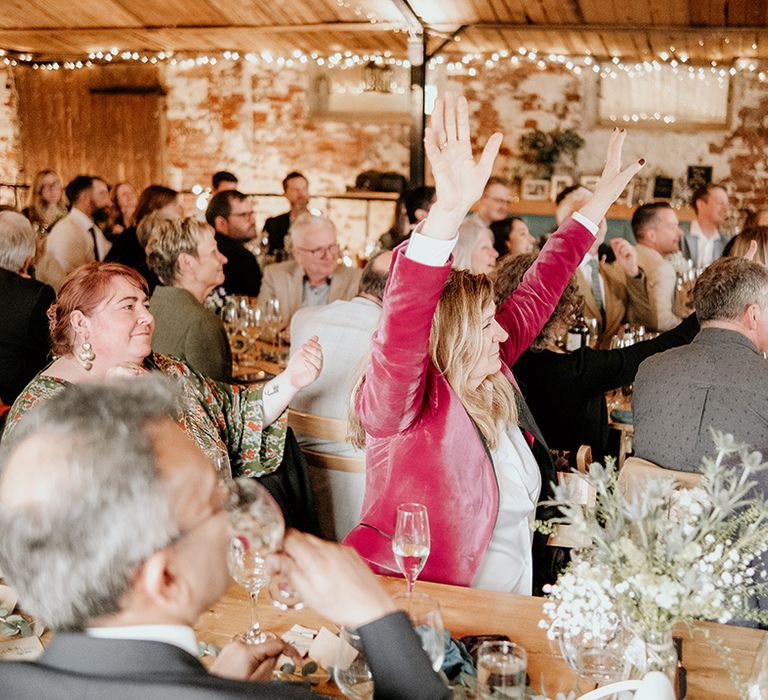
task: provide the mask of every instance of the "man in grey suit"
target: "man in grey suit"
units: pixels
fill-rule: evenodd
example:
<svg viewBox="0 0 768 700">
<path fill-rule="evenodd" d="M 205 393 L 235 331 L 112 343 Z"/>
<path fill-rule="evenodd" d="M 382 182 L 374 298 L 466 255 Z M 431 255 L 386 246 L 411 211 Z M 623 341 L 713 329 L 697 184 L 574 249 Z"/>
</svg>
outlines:
<svg viewBox="0 0 768 700">
<path fill-rule="evenodd" d="M 94 697 L 121 700 L 192 698 L 305 698 L 313 695 L 302 686 L 267 682 L 280 652 L 296 653 L 278 639 L 251 646 L 237 641 L 224 647 L 208 673 L 198 660 L 193 624 L 223 594 L 229 582 L 226 563 L 229 540 L 227 509 L 233 496 L 218 478 L 213 466 L 171 417 L 182 400 L 172 382 L 154 376 L 105 384 L 75 384 L 29 413 L 0 449 L 0 529 L 3 533 L 0 565 L 28 611 L 57 633 L 38 662 L 2 662 L 2 696 L 17 699 Z M 283 571 L 305 602 L 339 624 L 359 628 L 379 697 L 445 698 L 450 694 L 434 673 L 413 629 L 359 557 L 349 549 L 290 531 L 280 553 L 267 559 L 271 572 Z"/>
<path fill-rule="evenodd" d="M 714 183 L 710 183 L 697 189 L 692 195 L 691 204 L 696 214 L 696 218 L 691 222 L 689 231 L 684 234 L 681 241 L 681 252 L 686 259 L 690 260 L 694 268 L 702 269 L 721 256 L 729 237 L 719 230 L 725 224 L 729 209 L 729 200 L 727 192 L 723 186 Z"/>
<path fill-rule="evenodd" d="M 357 292 L 361 271 L 357 268 L 350 268 L 338 263 L 339 249 L 335 224 L 326 217 L 306 213 L 299 216 L 289 229 L 292 242 L 293 260 L 270 265 L 265 268 L 259 299 L 260 307 L 265 308 L 268 298 L 278 299 L 283 322 L 289 323 L 294 313 L 301 307 L 324 305 L 339 299 L 351 299 Z"/>
<path fill-rule="evenodd" d="M 698 472 L 703 456 L 715 453 L 710 428 L 733 434 L 736 440 L 768 456 L 768 364 L 761 354 L 768 351 L 768 270 L 759 264 L 740 258 L 723 258 L 713 263 L 699 278 L 694 289 L 694 306 L 702 329 L 691 344 L 655 355 L 642 363 L 636 376 L 633 403 L 635 418 L 634 454 L 666 468 Z"/>
<path fill-rule="evenodd" d="M 392 257 L 392 251 L 385 251 L 372 258 L 363 271 L 357 296 L 350 300 L 338 300 L 326 306 L 300 309 L 293 317 L 291 325 L 291 347 L 292 353 L 313 336 L 318 336 L 324 352 L 323 368 L 315 384 L 299 393 L 291 403 L 291 408 L 310 414 L 347 420 L 350 403 L 350 396 L 370 354 L 372 336 L 378 324 L 381 314 L 382 300 Z M 310 463 L 310 476 L 320 512 L 321 530 L 325 536 L 341 541 L 358 522 L 364 493 L 365 473 L 334 471 L 313 467 Z M 321 452 L 345 456 L 362 457 L 365 453 L 349 444 L 314 439 L 297 434 L 298 441 L 304 447 Z"/>
</svg>

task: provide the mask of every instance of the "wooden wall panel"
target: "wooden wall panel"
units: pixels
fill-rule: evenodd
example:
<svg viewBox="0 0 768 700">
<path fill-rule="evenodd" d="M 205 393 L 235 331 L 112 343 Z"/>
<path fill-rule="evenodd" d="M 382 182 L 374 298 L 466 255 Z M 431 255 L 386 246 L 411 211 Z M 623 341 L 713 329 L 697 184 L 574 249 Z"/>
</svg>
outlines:
<svg viewBox="0 0 768 700">
<path fill-rule="evenodd" d="M 111 183 L 127 179 L 139 190 L 151 183 L 161 183 L 164 179 L 164 97 L 160 94 L 131 94 L 130 89 L 160 88 L 156 68 L 144 66 L 116 66 L 91 70 L 71 71 L 34 71 L 28 68 L 16 68 L 15 79 L 18 96 L 22 159 L 22 178 L 29 183 L 39 169 L 50 167 L 57 171 L 65 183 L 77 174 L 87 173 L 101 176 Z M 117 92 L 92 92 L 107 88 Z"/>
</svg>

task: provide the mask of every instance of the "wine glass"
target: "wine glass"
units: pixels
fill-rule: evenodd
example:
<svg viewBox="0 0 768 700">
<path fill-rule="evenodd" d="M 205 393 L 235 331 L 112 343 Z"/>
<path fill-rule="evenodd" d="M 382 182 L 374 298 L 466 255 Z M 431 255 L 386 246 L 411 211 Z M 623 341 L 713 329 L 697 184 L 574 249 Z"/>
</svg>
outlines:
<svg viewBox="0 0 768 700">
<path fill-rule="evenodd" d="M 445 644 L 444 625 L 438 602 L 427 594 L 412 592 L 397 594 L 393 599 L 398 609 L 406 613 L 421 641 L 422 647 L 430 659 L 433 668 L 437 673 L 441 669 L 445 654 Z"/>
<path fill-rule="evenodd" d="M 339 633 L 339 656 L 334 666 L 334 680 L 344 696 L 358 700 L 370 700 L 373 696 L 374 686 L 371 673 L 360 636 L 355 631 L 341 627 Z M 347 650 L 346 644 L 357 652 L 351 662 L 347 664 L 343 658 Z"/>
<path fill-rule="evenodd" d="M 241 640 L 247 644 L 257 644 L 265 642 L 268 638 L 267 634 L 261 632 L 260 624 L 257 618 L 257 604 L 260 591 L 268 584 L 270 577 L 266 572 L 264 559 L 253 551 L 250 538 L 242 533 L 231 537 L 228 555 L 228 566 L 230 574 L 234 580 L 248 591 L 251 602 L 250 626 L 241 636 Z"/>
<path fill-rule="evenodd" d="M 281 509 L 266 488 L 253 479 L 242 477 L 229 483 L 233 496 L 233 504 L 229 509 L 231 533 L 233 537 L 243 537 L 247 539 L 249 549 L 254 555 L 262 558 L 281 549 L 285 531 L 285 525 Z M 303 602 L 291 588 L 284 576 L 278 575 L 269 580 L 269 589 L 273 604 L 283 610 L 298 610 L 303 608 Z"/>
<path fill-rule="evenodd" d="M 768 700 L 768 637 L 764 637 L 756 654 L 753 664 L 750 677 L 747 684 L 748 694 L 749 700 Z"/>
<path fill-rule="evenodd" d="M 393 551 L 396 561 L 408 584 L 408 592 L 412 593 L 417 577 L 425 565 L 430 549 L 430 536 L 427 507 L 419 503 L 402 503 L 397 508 L 397 516 L 395 532 L 392 543 Z"/>
<path fill-rule="evenodd" d="M 268 298 L 263 313 L 263 322 L 268 339 L 273 348 L 272 353 L 274 358 L 277 358 L 279 347 L 279 334 L 283 327 L 283 320 L 281 314 L 280 303 L 278 299 L 274 298 Z"/>
</svg>

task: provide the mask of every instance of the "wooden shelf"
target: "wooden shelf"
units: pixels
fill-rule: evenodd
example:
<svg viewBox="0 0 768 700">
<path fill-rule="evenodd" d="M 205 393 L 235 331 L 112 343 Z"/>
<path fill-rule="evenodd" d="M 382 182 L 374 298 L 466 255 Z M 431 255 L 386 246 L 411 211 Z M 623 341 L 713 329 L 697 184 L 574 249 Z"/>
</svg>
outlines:
<svg viewBox="0 0 768 700">
<path fill-rule="evenodd" d="M 555 216 L 556 206 L 553 201 L 545 200 L 520 200 L 512 203 L 510 207 L 510 213 L 514 215 Z M 630 219 L 637 206 L 628 206 L 621 204 L 614 204 L 608 211 L 607 218 L 612 219 Z M 693 220 L 694 216 L 693 210 L 689 207 L 684 207 L 676 210 L 679 220 L 684 221 L 689 221 Z"/>
</svg>

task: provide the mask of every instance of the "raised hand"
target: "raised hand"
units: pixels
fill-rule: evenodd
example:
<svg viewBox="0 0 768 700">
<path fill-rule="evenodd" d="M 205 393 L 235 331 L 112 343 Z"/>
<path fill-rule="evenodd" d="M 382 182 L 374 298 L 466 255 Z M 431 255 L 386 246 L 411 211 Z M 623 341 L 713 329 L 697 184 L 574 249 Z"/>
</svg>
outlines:
<svg viewBox="0 0 768 700">
<path fill-rule="evenodd" d="M 319 375 L 322 368 L 323 360 L 322 349 L 318 341 L 318 337 L 314 336 L 301 346 L 297 353 L 293 354 L 287 364 L 285 372 L 289 378 L 292 386 L 296 389 L 301 389 L 307 386 L 316 380 Z"/>
<path fill-rule="evenodd" d="M 604 218 L 609 208 L 624 190 L 631 179 L 645 165 L 645 160 L 641 159 L 632 163 L 622 170 L 621 165 L 622 148 L 626 134 L 625 130 L 614 129 L 610 137 L 605 165 L 592 197 L 580 208 L 579 212 L 593 222 L 598 222 Z"/>
<path fill-rule="evenodd" d="M 612 238 L 610 242 L 611 247 L 619 265 L 629 277 L 634 277 L 638 275 L 639 269 L 637 262 L 637 253 L 635 248 L 630 242 L 623 238 Z"/>
<path fill-rule="evenodd" d="M 500 133 L 493 134 L 488 141 L 479 160 L 475 162 L 472 155 L 467 100 L 463 97 L 455 98 L 450 92 L 436 100 L 429 127 L 425 130 L 425 148 L 435 181 L 436 193 L 436 203 L 432 208 L 437 210 L 431 221 L 439 220 L 442 226 L 436 228 L 425 226 L 424 234 L 439 238 L 453 238 L 455 230 L 445 231 L 448 216 L 458 223 L 466 214 L 472 204 L 479 199 L 492 170 L 502 137 Z"/>
</svg>

